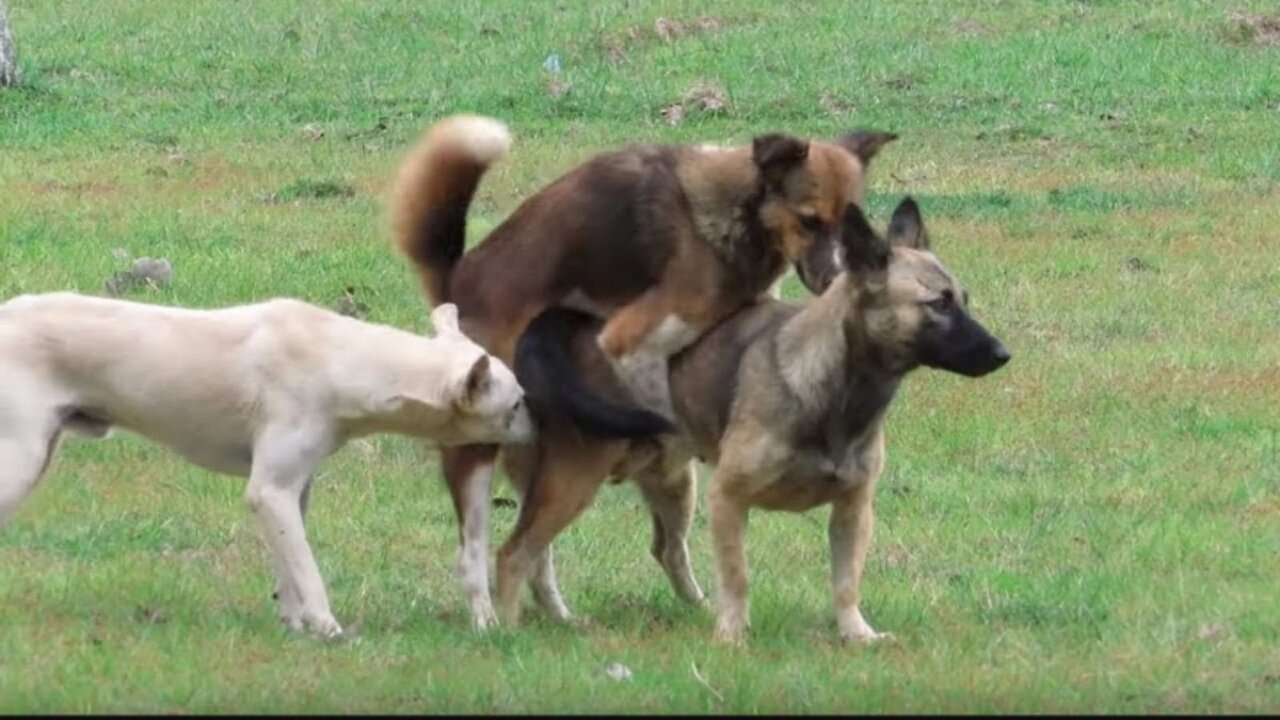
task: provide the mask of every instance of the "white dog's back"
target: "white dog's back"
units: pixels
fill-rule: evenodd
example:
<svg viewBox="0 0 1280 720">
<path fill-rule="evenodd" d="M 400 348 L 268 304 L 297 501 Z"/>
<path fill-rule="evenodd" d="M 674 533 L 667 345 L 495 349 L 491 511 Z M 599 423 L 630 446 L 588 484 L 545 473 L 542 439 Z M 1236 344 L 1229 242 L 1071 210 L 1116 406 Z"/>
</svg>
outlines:
<svg viewBox="0 0 1280 720">
<path fill-rule="evenodd" d="M 166 445 L 206 468 L 236 474 L 248 473 L 254 430 L 268 423 L 350 418 L 377 419 L 372 407 L 407 389 L 426 407 L 438 404 L 447 415 L 450 394 L 484 351 L 459 333 L 430 338 L 350 318 L 300 301 L 283 299 L 219 309 L 195 310 L 65 293 L 21 296 L 0 305 L 0 387 L 8 402 L 21 404 L 21 395 L 37 393 L 46 409 L 51 403 L 74 414 L 68 427 L 119 425 Z M 373 423 L 370 430 L 398 430 Z M 30 424 L 30 416 L 14 420 Z"/>
</svg>

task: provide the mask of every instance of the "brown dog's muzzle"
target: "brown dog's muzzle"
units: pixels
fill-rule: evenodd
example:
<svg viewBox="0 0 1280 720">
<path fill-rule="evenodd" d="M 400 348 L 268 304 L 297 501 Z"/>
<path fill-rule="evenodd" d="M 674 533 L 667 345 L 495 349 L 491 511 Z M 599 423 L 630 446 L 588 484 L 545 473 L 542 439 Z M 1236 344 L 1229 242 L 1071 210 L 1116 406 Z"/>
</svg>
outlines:
<svg viewBox="0 0 1280 720">
<path fill-rule="evenodd" d="M 825 233 L 814 240 L 794 265 L 801 281 L 813 295 L 821 295 L 844 268 L 839 232 Z"/>
</svg>

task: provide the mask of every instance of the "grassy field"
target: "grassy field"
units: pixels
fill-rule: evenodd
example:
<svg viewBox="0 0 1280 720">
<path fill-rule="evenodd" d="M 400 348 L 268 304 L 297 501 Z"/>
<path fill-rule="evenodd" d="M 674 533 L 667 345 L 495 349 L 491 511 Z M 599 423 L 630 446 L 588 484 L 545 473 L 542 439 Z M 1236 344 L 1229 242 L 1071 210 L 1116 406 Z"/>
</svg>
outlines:
<svg viewBox="0 0 1280 720">
<path fill-rule="evenodd" d="M 530 611 L 522 628 L 474 635 L 453 572 L 457 525 L 433 454 L 395 437 L 348 449 L 324 465 L 308 525 L 338 619 L 359 637 L 340 645 L 289 635 L 275 619 L 268 559 L 236 480 L 197 470 L 135 437 L 67 442 L 39 488 L 0 537 L 0 712 L 1266 712 L 1280 709 L 1280 47 L 1267 0 L 888 2 L 411 2 L 9 0 L 9 10 L 26 85 L 0 94 L 0 297 L 66 288 L 99 295 L 127 254 L 170 259 L 174 283 L 130 297 L 185 306 L 218 306 L 286 295 L 330 306 L 350 287 L 374 320 L 423 331 L 427 306 L 407 265 L 390 249 L 384 196 L 401 155 L 430 120 L 462 110 L 503 118 L 517 136 L 512 158 L 485 179 L 470 229 L 477 239 L 532 192 L 593 152 L 635 141 L 742 141 L 778 129 L 822 138 L 859 125 L 901 133 L 874 164 L 868 205 L 878 225 L 904 193 L 920 199 L 938 253 L 968 287 L 976 315 L 1013 349 L 1011 365 L 982 381 L 922 371 L 909 378 L 889 418 L 888 462 L 864 590 L 866 617 L 901 643 L 870 648 L 837 645 L 828 587 L 825 515 L 754 514 L 749 537 L 754 625 L 745 650 L 711 646 L 711 614 L 679 603 L 647 551 L 650 523 L 633 486 L 610 487 L 555 546 L 566 602 L 586 623 L 566 628 Z M 694 568 L 705 588 L 714 585 L 705 512 L 693 534 Z M 516 511 L 496 507 L 494 539 L 504 538 Z M 615 682 L 604 668 L 622 662 L 634 676 Z"/>
</svg>

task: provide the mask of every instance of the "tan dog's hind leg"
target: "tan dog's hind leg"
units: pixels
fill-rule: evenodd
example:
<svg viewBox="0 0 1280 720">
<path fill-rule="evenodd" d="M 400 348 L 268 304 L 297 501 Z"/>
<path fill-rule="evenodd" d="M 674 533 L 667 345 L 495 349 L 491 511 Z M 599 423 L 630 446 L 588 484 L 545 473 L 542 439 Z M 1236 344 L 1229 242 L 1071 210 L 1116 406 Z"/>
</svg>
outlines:
<svg viewBox="0 0 1280 720">
<path fill-rule="evenodd" d="M 874 522 L 873 498 L 878 467 L 850 492 L 833 503 L 829 525 L 829 538 L 832 568 L 832 579 L 837 625 L 840 638 L 845 641 L 873 642 L 892 639 L 892 634 L 878 632 L 867 623 L 860 611 L 860 583 L 873 532 Z"/>
<path fill-rule="evenodd" d="M 662 567 L 678 596 L 687 601 L 698 604 L 705 603 L 705 596 L 691 570 L 687 538 L 696 508 L 697 494 L 695 465 L 692 461 L 670 474 L 664 473 L 660 462 L 655 462 L 636 474 L 634 479 L 639 486 L 652 514 L 653 530 L 651 553 Z"/>
<path fill-rule="evenodd" d="M 489 587 L 488 561 L 489 543 L 489 511 L 491 500 L 492 477 L 498 449 L 497 445 L 470 445 L 442 449 L 443 474 L 450 490 L 459 524 L 460 542 L 457 571 L 472 614 L 473 629 L 482 632 L 496 623 Z"/>
<path fill-rule="evenodd" d="M 717 617 L 715 635 L 716 641 L 737 644 L 742 642 L 749 622 L 747 599 L 747 561 L 744 542 L 749 508 L 725 491 L 734 481 L 734 476 L 722 466 L 717 469 L 708 492 L 708 501 L 718 589 L 717 598 Z"/>
<path fill-rule="evenodd" d="M 571 614 L 560 593 L 554 569 L 552 546 L 548 545 L 536 561 L 533 574 L 530 580 L 530 586 L 539 605 L 553 618 L 560 621 L 567 621 L 571 619 Z"/>
</svg>

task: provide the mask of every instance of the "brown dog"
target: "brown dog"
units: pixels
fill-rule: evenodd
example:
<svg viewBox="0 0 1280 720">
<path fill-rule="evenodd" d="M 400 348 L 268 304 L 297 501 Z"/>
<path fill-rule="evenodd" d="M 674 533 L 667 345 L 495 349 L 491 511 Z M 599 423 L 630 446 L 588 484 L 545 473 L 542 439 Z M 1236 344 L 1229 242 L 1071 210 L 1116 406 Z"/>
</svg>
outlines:
<svg viewBox="0 0 1280 720">
<path fill-rule="evenodd" d="M 547 307 L 572 305 L 606 320 L 597 341 L 638 403 L 669 418 L 672 414 L 666 382 L 666 358 L 688 345 L 717 321 L 766 292 L 792 262 L 808 287 L 821 287 L 833 272 L 843 209 L 862 200 L 865 166 L 881 146 L 897 137 L 888 133 L 854 132 L 831 144 L 775 134 L 756 137 L 749 147 L 640 146 L 596 155 L 529 198 L 471 252 L 463 256 L 466 213 L 484 170 L 507 152 L 511 138 L 501 122 L 473 116 L 453 116 L 432 126 L 401 168 L 394 194 L 393 220 L 399 248 L 412 260 L 432 301 L 457 303 L 463 332 L 499 357 L 509 359 L 528 321 Z M 496 445 L 444 450 L 443 467 L 461 523 L 460 571 L 477 627 L 487 626 L 493 619 L 486 578 L 487 510 Z M 671 423 L 653 413 L 615 413 L 616 426 L 586 423 L 602 435 L 629 436 L 669 430 Z"/>
<path fill-rule="evenodd" d="M 887 242 L 872 230 L 855 204 L 845 214 L 844 258 L 848 267 L 821 296 L 802 307 L 765 299 L 734 314 L 672 360 L 670 376 L 684 447 L 672 440 L 655 456 L 652 443 L 590 442 L 576 433 L 558 397 L 585 382 L 603 396 L 624 400 L 623 390 L 592 341 L 600 321 L 567 309 L 549 309 L 533 321 L 518 345 L 515 368 L 540 429 L 534 449 L 509 455 L 508 471 L 526 490 L 518 525 L 498 557 L 498 604 L 505 621 L 518 619 L 518 588 L 534 562 L 546 556 L 535 583 L 538 599 L 559 615 L 567 614 L 557 590 L 544 584 L 553 576 L 545 550 L 555 535 L 586 507 L 608 474 L 633 473 L 654 515 L 654 552 L 683 598 L 701 597 L 689 571 L 685 543 L 695 495 L 689 462 L 695 455 L 717 465 L 708 494 L 719 584 L 717 638 L 739 641 L 747 625 L 744 532 L 750 507 L 801 512 L 822 504 L 831 504 L 832 576 L 840 637 L 868 641 L 883 638 L 864 620 L 859 607 L 860 578 L 871 536 L 873 491 L 884 462 L 883 417 L 904 375 L 921 364 L 977 378 L 999 368 L 1010 358 L 1007 349 L 968 314 L 966 293 L 931 251 L 917 205 L 908 198 L 894 213 Z"/>
</svg>

